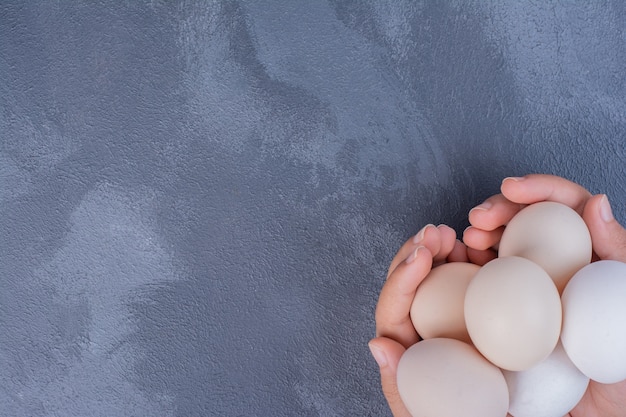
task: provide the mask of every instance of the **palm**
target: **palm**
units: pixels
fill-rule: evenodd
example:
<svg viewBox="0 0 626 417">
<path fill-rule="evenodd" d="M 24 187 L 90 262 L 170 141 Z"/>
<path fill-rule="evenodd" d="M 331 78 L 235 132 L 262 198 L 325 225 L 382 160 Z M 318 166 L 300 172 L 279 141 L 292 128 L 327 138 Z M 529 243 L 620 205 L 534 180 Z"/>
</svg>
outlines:
<svg viewBox="0 0 626 417">
<path fill-rule="evenodd" d="M 626 405 L 626 398 L 623 396 L 626 389 L 626 380 L 616 384 L 606 385 L 591 381 L 587 390 L 584 396 L 578 404 L 568 415 L 570 417 L 614 417 L 623 416 Z"/>
</svg>

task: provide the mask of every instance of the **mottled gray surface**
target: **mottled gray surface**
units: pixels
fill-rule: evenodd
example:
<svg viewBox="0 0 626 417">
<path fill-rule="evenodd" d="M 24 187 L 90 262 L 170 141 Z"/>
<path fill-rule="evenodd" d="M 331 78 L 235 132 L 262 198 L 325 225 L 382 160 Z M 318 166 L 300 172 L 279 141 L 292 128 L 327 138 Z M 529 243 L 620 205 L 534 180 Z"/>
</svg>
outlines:
<svg viewBox="0 0 626 417">
<path fill-rule="evenodd" d="M 497 190 L 503 176 L 537 172 L 557 173 L 610 196 L 618 220 L 626 221 L 626 178 L 624 172 L 626 129 L 626 11 L 623 1 L 524 4 L 390 1 L 223 1 L 209 2 L 1 2 L 0 19 L 0 416 L 388 416 L 367 344 L 374 331 L 373 312 L 387 265 L 400 244 L 426 222 L 447 222 L 462 232 L 467 210 Z"/>
</svg>

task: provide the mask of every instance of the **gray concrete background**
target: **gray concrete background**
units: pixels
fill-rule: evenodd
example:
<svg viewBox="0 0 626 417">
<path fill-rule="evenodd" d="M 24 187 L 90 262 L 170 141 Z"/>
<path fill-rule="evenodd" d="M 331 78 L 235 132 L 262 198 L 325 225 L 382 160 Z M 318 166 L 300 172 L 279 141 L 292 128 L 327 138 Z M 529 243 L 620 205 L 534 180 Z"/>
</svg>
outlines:
<svg viewBox="0 0 626 417">
<path fill-rule="evenodd" d="M 581 183 L 594 192 L 608 193 L 618 220 L 626 220 L 625 142 L 626 138 L 626 10 L 623 2 L 412 2 L 406 1 L 0 2 L 0 416 L 376 416 L 389 415 L 366 344 L 374 332 L 373 312 L 387 266 L 400 244 L 427 222 L 452 224 L 461 234 L 470 208 L 497 191 L 502 177 L 533 172 L 556 173 Z"/>
</svg>

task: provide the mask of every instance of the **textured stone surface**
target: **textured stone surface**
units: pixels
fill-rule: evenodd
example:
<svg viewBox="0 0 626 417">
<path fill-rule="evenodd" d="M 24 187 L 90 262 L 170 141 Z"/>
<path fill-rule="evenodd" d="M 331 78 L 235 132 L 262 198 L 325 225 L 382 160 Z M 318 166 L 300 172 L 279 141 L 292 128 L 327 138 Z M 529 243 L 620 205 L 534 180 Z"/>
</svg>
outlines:
<svg viewBox="0 0 626 417">
<path fill-rule="evenodd" d="M 524 4 L 384 1 L 223 1 L 207 2 L 1 2 L 0 21 L 0 416 L 379 416 L 389 414 L 379 387 L 378 372 L 365 344 L 374 333 L 373 313 L 387 265 L 400 244 L 426 222 L 446 222 L 462 232 L 467 210 L 497 190 L 502 177 L 533 172 L 557 173 L 610 196 L 617 219 L 626 220 L 625 142 L 626 138 L 626 11 L 622 1 Z"/>
</svg>

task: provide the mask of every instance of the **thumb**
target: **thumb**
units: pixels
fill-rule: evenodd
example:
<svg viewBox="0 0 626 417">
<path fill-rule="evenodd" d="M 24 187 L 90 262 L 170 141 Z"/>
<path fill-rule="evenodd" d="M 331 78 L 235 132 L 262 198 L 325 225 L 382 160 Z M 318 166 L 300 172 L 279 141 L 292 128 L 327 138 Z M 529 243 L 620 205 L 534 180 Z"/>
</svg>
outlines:
<svg viewBox="0 0 626 417">
<path fill-rule="evenodd" d="M 397 384 L 397 366 L 400 358 L 406 349 L 399 343 L 389 338 L 383 337 L 379 337 L 372 339 L 369 343 L 369 347 L 371 352 L 379 366 L 381 377 L 381 383 L 383 392 L 394 417 L 412 417 L 399 396 Z"/>
<path fill-rule="evenodd" d="M 614 260 L 626 262 L 626 230 L 617 222 L 613 216 L 610 204 L 606 195 L 595 195 L 588 200 L 583 211 L 583 218 L 590 231 L 594 251 L 600 259 L 607 260 Z"/>
</svg>

